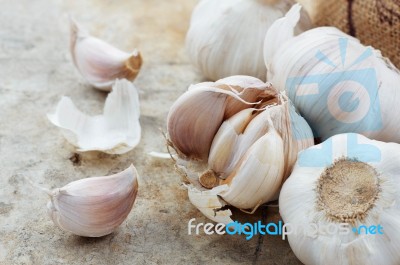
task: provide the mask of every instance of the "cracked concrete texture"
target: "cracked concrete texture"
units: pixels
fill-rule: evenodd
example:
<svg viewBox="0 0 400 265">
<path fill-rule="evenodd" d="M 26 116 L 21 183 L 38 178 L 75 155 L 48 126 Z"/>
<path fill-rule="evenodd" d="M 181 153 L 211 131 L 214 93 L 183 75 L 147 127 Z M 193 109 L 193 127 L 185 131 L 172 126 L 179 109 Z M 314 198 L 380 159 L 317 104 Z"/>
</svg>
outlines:
<svg viewBox="0 0 400 265">
<path fill-rule="evenodd" d="M 197 222 L 208 222 L 190 203 L 171 162 L 152 158 L 146 154 L 151 151 L 165 151 L 164 140 L 158 128 L 165 128 L 165 121 L 170 104 L 191 84 L 202 81 L 202 77 L 188 62 L 183 45 L 191 11 L 197 1 L 191 0 L 146 0 L 112 1 L 91 0 L 87 1 L 0 0 L 0 225 L 0 264 L 97 264 L 301 264 L 293 254 L 287 242 L 277 237 L 255 237 L 248 242 L 243 236 L 188 235 L 186 222 L 195 217 Z M 123 155 L 110 155 L 94 152 L 75 154 L 75 148 L 65 141 L 59 130 L 50 124 L 45 115 L 55 110 L 55 106 L 62 95 L 70 96 L 80 109 L 90 114 L 100 114 L 107 94 L 94 89 L 87 84 L 74 67 L 68 50 L 69 46 L 68 15 L 72 15 L 93 34 L 127 51 L 137 48 L 143 53 L 144 65 L 135 83 L 140 89 L 141 108 L 142 140 L 136 149 Z M 60 187 L 72 181 L 91 176 L 112 174 L 128 167 L 132 163 L 137 167 L 140 177 L 138 198 L 127 220 L 113 234 L 100 238 L 83 238 L 64 232 L 53 225 L 46 212 L 47 195 L 33 188 L 24 180 L 23 175 L 29 177 L 36 183 L 48 188 Z M 252 216 L 234 212 L 239 220 L 262 221 L 278 221 L 280 217 L 276 208 L 262 208 Z"/>
</svg>

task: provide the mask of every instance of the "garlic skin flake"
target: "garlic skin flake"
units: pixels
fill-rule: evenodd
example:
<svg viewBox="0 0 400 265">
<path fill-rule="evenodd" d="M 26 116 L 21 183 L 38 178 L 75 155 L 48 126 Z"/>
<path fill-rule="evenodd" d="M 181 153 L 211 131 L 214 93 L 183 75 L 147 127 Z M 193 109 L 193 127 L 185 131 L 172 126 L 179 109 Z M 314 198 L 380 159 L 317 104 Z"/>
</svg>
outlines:
<svg viewBox="0 0 400 265">
<path fill-rule="evenodd" d="M 211 190 L 200 190 L 191 185 L 188 186 L 188 196 L 191 203 L 203 213 L 206 217 L 215 222 L 220 223 L 228 224 L 234 221 L 231 218 L 232 213 L 230 209 L 221 210 L 228 204 L 222 200 L 218 195 L 222 192 L 226 191 L 230 188 L 226 185 L 222 185 L 215 188 Z"/>
<path fill-rule="evenodd" d="M 142 64 L 142 59 L 140 54 L 136 49 L 131 53 L 126 53 L 99 39 L 92 36 L 72 19 L 71 20 L 71 43 L 70 48 L 73 61 L 75 65 L 85 79 L 93 86 L 101 90 L 110 91 L 116 79 L 126 79 L 132 81 L 135 79 L 139 72 Z"/>
<path fill-rule="evenodd" d="M 123 171 L 114 175 L 101 177 L 92 177 L 72 182 L 61 188 L 54 189 L 50 193 L 50 200 L 47 205 L 48 213 L 54 223 L 63 230 L 80 236 L 89 237 L 100 237 L 112 233 L 126 219 L 132 208 L 138 191 L 138 174 L 134 166 L 132 165 Z"/>
<path fill-rule="evenodd" d="M 135 86 L 130 82 L 126 80 L 117 80 L 114 85 L 112 91 L 108 96 L 105 103 L 103 115 L 100 115 L 91 117 L 84 114 L 77 109 L 69 97 L 63 97 L 57 106 L 55 114 L 48 114 L 47 117 L 53 124 L 62 129 L 62 133 L 69 142 L 78 148 L 78 151 L 101 151 L 110 154 L 123 154 L 133 149 L 140 142 L 141 134 L 141 127 L 139 121 L 140 113 L 138 92 Z"/>
<path fill-rule="evenodd" d="M 400 264 L 400 195 L 400 144 L 387 143 L 371 140 L 359 134 L 342 134 L 331 137 L 323 143 L 302 151 L 290 177 L 284 184 L 280 193 L 279 202 L 280 213 L 284 222 L 295 225 L 302 224 L 307 225 L 313 223 L 320 227 L 318 232 L 313 229 L 302 229 L 287 236 L 293 252 L 306 265 L 331 264 L 363 264 L 367 265 L 380 264 L 391 265 Z M 365 229 L 360 233 L 350 229 L 362 226 L 370 227 L 381 225 L 383 234 L 378 233 L 365 235 Z M 328 233 L 321 228 L 330 226 L 329 230 L 339 229 L 341 223 L 349 224 L 349 233 Z"/>
<path fill-rule="evenodd" d="M 263 45 L 266 32 L 275 20 L 283 16 L 296 1 L 290 0 L 203 0 L 198 3 L 193 12 L 190 25 L 186 39 L 186 47 L 191 60 L 204 76 L 213 81 L 229 76 L 236 75 L 248 75 L 253 76 L 265 81 L 266 75 L 266 69 L 263 60 Z M 304 11 L 301 22 L 297 29 L 299 33 L 310 28 L 311 22 L 307 14 Z"/>
<path fill-rule="evenodd" d="M 297 4 L 287 13 L 286 17 L 279 19 L 271 26 L 266 34 L 264 56 L 268 72 L 268 80 L 280 91 L 286 90 L 288 96 L 296 107 L 312 128 L 316 137 L 320 137 L 324 140 L 336 134 L 352 132 L 362 134 L 369 138 L 387 142 L 395 142 L 400 143 L 400 116 L 395 113 L 400 97 L 399 89 L 400 79 L 400 71 L 393 66 L 387 59 L 382 57 L 381 53 L 371 47 L 365 47 L 356 39 L 332 27 L 325 27 L 315 28 L 294 37 L 293 30 L 299 19 L 301 6 Z"/>
</svg>

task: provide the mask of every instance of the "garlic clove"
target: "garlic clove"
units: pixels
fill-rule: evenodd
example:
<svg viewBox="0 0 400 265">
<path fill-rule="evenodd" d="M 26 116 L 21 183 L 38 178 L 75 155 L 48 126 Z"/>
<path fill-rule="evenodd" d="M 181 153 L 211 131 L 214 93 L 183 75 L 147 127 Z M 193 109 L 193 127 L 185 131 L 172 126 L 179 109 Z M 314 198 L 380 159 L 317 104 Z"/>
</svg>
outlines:
<svg viewBox="0 0 400 265">
<path fill-rule="evenodd" d="M 136 50 L 129 54 L 120 50 L 105 42 L 97 38 L 91 36 L 79 25 L 71 18 L 71 53 L 75 65 L 82 75 L 90 84 L 99 89 L 109 92 L 116 79 L 126 79 L 132 81 L 135 79 L 139 72 L 142 64 L 142 59 L 140 53 Z"/>
<path fill-rule="evenodd" d="M 47 206 L 49 215 L 55 224 L 63 230 L 80 236 L 91 237 L 100 237 L 112 233 L 126 219 L 132 208 L 138 191 L 138 173 L 132 164 L 128 169 L 114 175 L 102 177 L 92 177 L 72 182 L 61 188 L 54 189 L 51 193 L 51 199 Z"/>
<path fill-rule="evenodd" d="M 211 190 L 200 190 L 196 188 L 192 185 L 188 185 L 188 195 L 190 202 L 202 212 L 209 219 L 218 223 L 222 223 L 227 224 L 233 222 L 231 218 L 232 213 L 230 209 L 224 209 L 222 208 L 228 205 L 226 203 L 217 196 L 230 188 L 226 185 L 222 185 L 215 188 Z"/>
<path fill-rule="evenodd" d="M 258 103 L 260 100 L 272 98 L 270 94 L 266 92 L 270 89 L 270 84 L 263 82 L 252 77 L 242 76 L 238 76 L 230 79 L 220 80 L 214 83 L 209 82 L 192 85 L 187 92 L 177 99 L 170 109 L 167 120 L 167 128 L 170 140 L 178 151 L 183 155 L 192 158 L 202 160 L 207 159 L 213 139 L 219 127 L 225 119 L 230 117 L 249 106 Z"/>
<path fill-rule="evenodd" d="M 130 82 L 126 80 L 117 80 L 113 86 L 113 90 L 108 96 L 105 103 L 103 115 L 90 117 L 79 111 L 69 97 L 63 97 L 57 106 L 56 112 L 48 115 L 49 120 L 56 126 L 61 128 L 66 139 L 72 144 L 78 147 L 78 151 L 92 151 L 96 150 L 111 154 L 122 154 L 131 150 L 139 143 L 141 136 L 141 129 L 139 121 L 140 114 L 138 93 L 136 87 Z"/>
<path fill-rule="evenodd" d="M 220 194 L 223 199 L 231 205 L 241 209 L 247 209 L 254 208 L 272 199 L 279 190 L 282 183 L 284 170 L 284 157 L 283 144 L 282 140 L 276 131 L 272 127 L 268 132 L 254 143 L 248 150 L 235 169 L 222 184 L 229 184 L 229 190 Z"/>
<path fill-rule="evenodd" d="M 232 159 L 231 157 L 237 154 L 236 146 L 241 133 L 244 131 L 250 121 L 251 121 L 254 109 L 250 108 L 241 111 L 222 123 L 213 139 L 208 160 L 209 167 L 221 176 L 221 178 L 227 178 L 222 175 L 230 172 L 228 169 L 237 162 Z"/>
<path fill-rule="evenodd" d="M 169 112 L 167 120 L 167 127 L 169 138 L 176 148 L 186 156 L 198 159 L 203 159 L 208 156 L 209 146 L 224 116 L 224 108 L 226 97 L 225 95 L 219 93 L 209 92 L 204 92 L 200 90 L 192 90 L 185 93 L 174 103 Z"/>
</svg>

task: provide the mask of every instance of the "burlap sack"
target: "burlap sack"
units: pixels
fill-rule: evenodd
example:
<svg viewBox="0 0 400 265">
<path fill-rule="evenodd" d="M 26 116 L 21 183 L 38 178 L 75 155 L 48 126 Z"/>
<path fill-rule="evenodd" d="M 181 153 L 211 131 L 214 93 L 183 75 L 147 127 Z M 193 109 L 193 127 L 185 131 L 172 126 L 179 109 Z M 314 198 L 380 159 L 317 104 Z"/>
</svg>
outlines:
<svg viewBox="0 0 400 265">
<path fill-rule="evenodd" d="M 305 8 L 309 13 L 315 25 L 320 26 L 334 26 L 349 34 L 358 38 L 363 44 L 372 46 L 377 49 L 381 50 L 382 54 L 387 57 L 400 69 L 400 0 L 298 0 Z"/>
</svg>

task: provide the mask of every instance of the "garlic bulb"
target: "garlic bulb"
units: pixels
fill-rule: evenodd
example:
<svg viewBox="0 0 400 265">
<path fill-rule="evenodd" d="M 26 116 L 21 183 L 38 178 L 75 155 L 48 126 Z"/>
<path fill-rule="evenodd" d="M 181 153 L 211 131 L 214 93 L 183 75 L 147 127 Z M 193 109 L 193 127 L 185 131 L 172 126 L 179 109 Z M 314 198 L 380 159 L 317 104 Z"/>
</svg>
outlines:
<svg viewBox="0 0 400 265">
<path fill-rule="evenodd" d="M 136 50 L 129 54 L 120 50 L 97 38 L 90 36 L 88 32 L 71 19 L 71 54 L 75 65 L 85 79 L 93 86 L 101 90 L 110 91 L 110 90 L 116 79 L 126 79 L 132 81 L 135 79 L 140 70 L 142 63 L 142 59 L 140 53 Z"/>
<path fill-rule="evenodd" d="M 246 105 L 238 95 L 246 96 L 246 90 L 241 90 L 242 94 L 237 92 L 228 95 L 225 90 L 220 89 L 210 92 L 210 86 L 221 82 L 203 84 L 191 91 L 201 92 L 208 97 L 215 97 L 218 101 L 207 104 L 207 100 L 199 100 L 199 95 L 191 97 L 181 97 L 177 102 L 180 107 L 171 108 L 176 119 L 169 120 L 168 127 L 169 136 L 173 132 L 176 137 L 170 137 L 169 142 L 178 152 L 177 168 L 191 183 L 188 187 L 189 199 L 203 214 L 214 221 L 228 223 L 231 214 L 230 210 L 222 209 L 226 204 L 242 209 L 255 209 L 260 205 L 276 198 L 283 181 L 290 173 L 299 151 L 313 145 L 313 137 L 311 129 L 302 117 L 297 114 L 284 95 L 280 95 L 270 86 L 258 80 L 260 91 L 254 90 L 259 94 L 250 101 L 258 100 L 257 104 Z M 226 111 L 233 103 L 242 105 L 228 116 Z M 194 146 L 198 143 L 198 149 L 186 149 L 183 153 L 181 147 Z M 194 155 L 199 148 L 204 148 L 203 156 Z M 248 77 L 240 76 L 226 79 L 247 79 Z M 231 92 L 239 91 L 237 87 L 231 86 Z M 190 125 L 198 121 L 202 122 L 197 126 Z M 208 138 L 201 138 L 207 132 Z M 218 116 L 218 120 L 211 119 Z M 226 104 L 227 99 L 232 100 Z M 208 130 L 211 125 L 213 130 Z M 202 101 L 196 104 L 196 100 Z M 181 123 L 178 127 L 175 123 Z"/>
<path fill-rule="evenodd" d="M 126 80 L 116 80 L 112 91 L 108 96 L 105 103 L 103 115 L 90 117 L 79 111 L 69 97 L 63 97 L 57 106 L 55 114 L 48 114 L 47 117 L 53 124 L 62 129 L 62 133 L 69 142 L 79 148 L 78 151 L 92 151 L 96 150 L 111 154 L 122 154 L 131 150 L 139 143 L 141 136 L 141 127 L 139 121 L 140 113 L 138 93 L 136 87 L 130 82 Z"/>
<path fill-rule="evenodd" d="M 268 69 L 268 79 L 278 90 L 286 90 L 288 96 L 304 118 L 308 121 L 316 136 L 325 139 L 336 134 L 350 132 L 359 133 L 376 140 L 400 142 L 400 116 L 394 112 L 400 99 L 398 89 L 400 82 L 400 72 L 386 59 L 382 57 L 380 52 L 370 47 L 365 47 L 356 39 L 332 27 L 324 27 L 312 29 L 294 37 L 292 31 L 299 19 L 300 5 L 295 5 L 284 18 L 278 20 L 271 26 L 266 35 L 264 56 L 266 65 Z"/>
<path fill-rule="evenodd" d="M 288 239 L 291 247 L 296 256 L 305 264 L 309 265 L 326 264 L 363 264 L 367 265 L 378 264 L 392 265 L 400 264 L 400 196 L 400 144 L 387 143 L 371 140 L 359 134 L 342 134 L 331 137 L 321 144 L 310 148 L 301 152 L 291 175 L 282 187 L 279 199 L 280 213 L 286 225 L 290 224 Z"/>
<path fill-rule="evenodd" d="M 265 81 L 266 73 L 266 69 L 262 58 L 264 38 L 268 27 L 277 19 L 283 16 L 290 8 L 294 4 L 295 0 L 202 0 L 195 8 L 192 15 L 190 26 L 186 39 L 186 46 L 190 57 L 192 61 L 202 73 L 206 77 L 214 81 L 228 76 L 237 75 L 250 75 Z M 311 23 L 308 15 L 304 12 L 301 23 L 296 29 L 301 32 L 310 28 Z"/>
<path fill-rule="evenodd" d="M 64 230 L 80 236 L 91 237 L 100 237 L 111 233 L 126 219 L 132 208 L 138 191 L 138 173 L 132 164 L 128 169 L 114 175 L 102 177 L 92 177 L 72 182 L 61 188 L 54 189 L 50 193 L 51 199 L 47 205 L 49 215 L 57 226 Z"/>
</svg>

